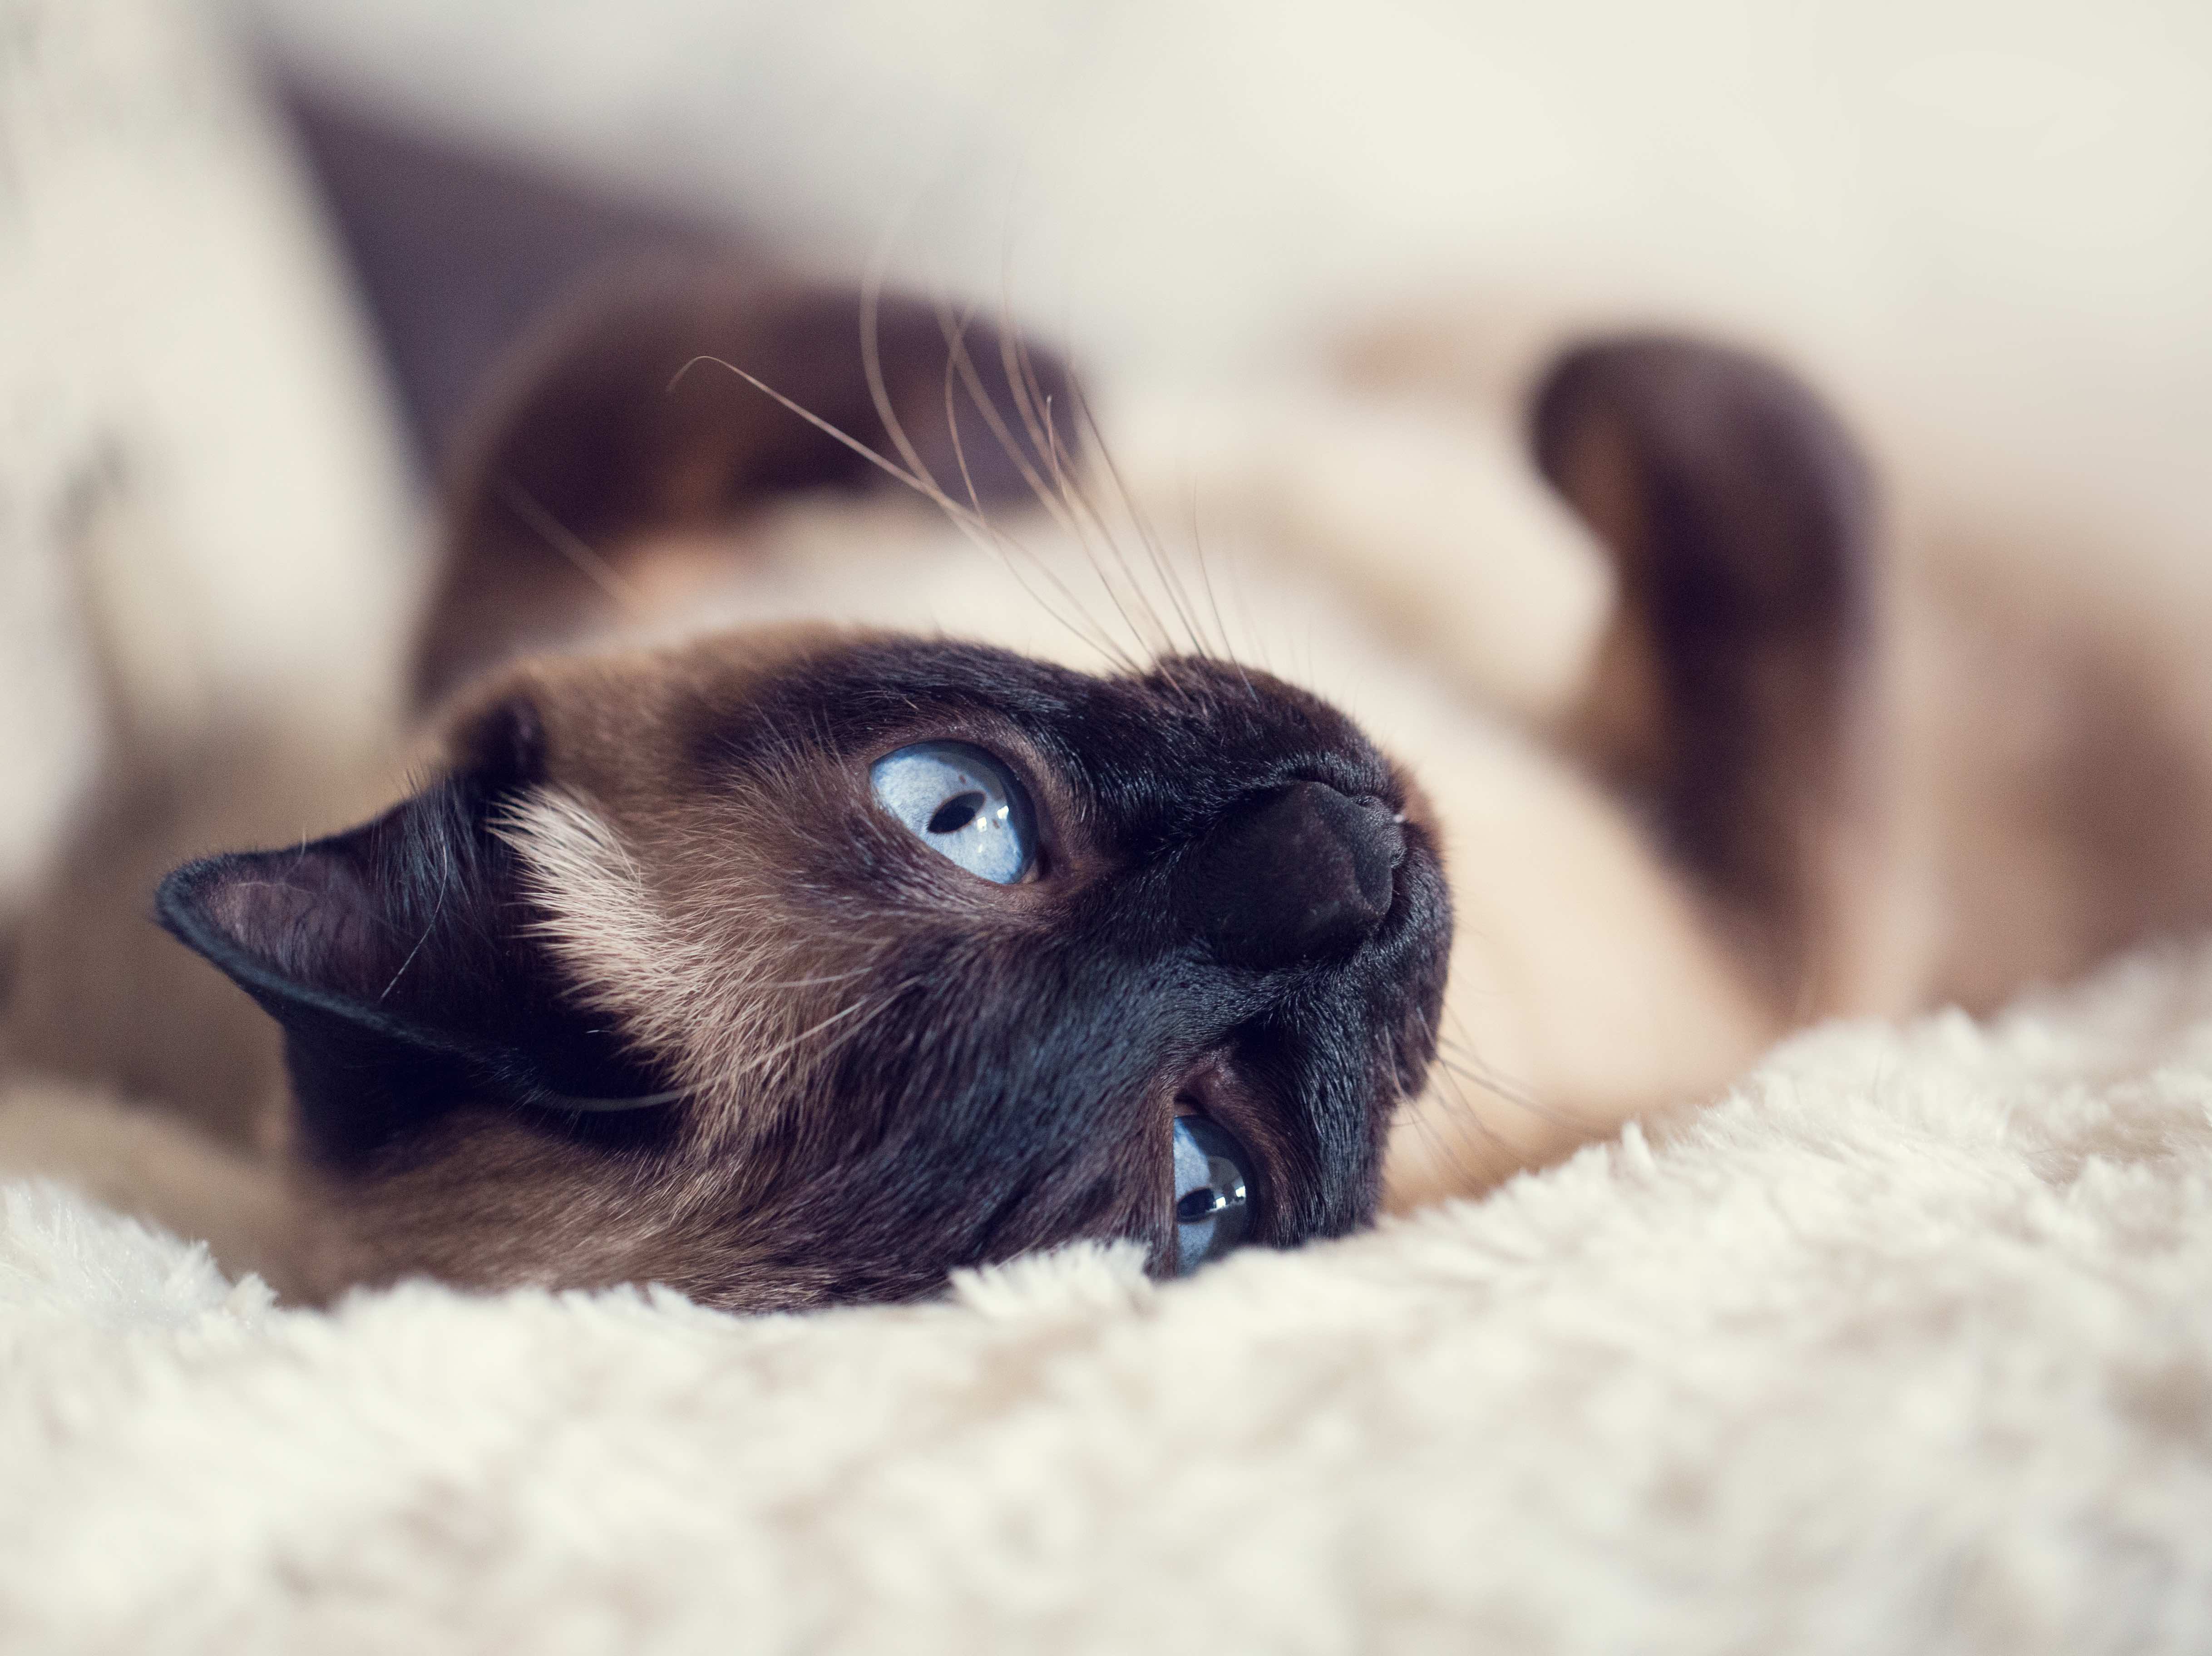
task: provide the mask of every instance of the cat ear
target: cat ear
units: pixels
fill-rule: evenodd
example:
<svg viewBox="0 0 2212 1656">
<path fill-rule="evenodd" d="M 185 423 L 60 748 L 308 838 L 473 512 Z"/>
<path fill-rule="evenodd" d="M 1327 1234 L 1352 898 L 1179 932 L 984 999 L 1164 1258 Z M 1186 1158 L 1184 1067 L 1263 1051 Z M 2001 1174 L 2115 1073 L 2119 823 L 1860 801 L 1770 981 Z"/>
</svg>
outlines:
<svg viewBox="0 0 2212 1656">
<path fill-rule="evenodd" d="M 489 664 L 534 644 L 554 644 L 618 607 L 627 564 L 654 536 L 720 527 L 775 499 L 804 489 L 903 487 L 823 425 L 927 480 L 961 506 L 1023 500 L 1073 462 L 1075 393 L 1066 367 L 1049 349 L 910 298 L 791 286 L 729 258 L 670 258 L 631 266 L 592 286 L 515 355 L 463 452 L 451 493 L 445 561 L 415 667 L 417 695 L 426 701 Z"/>
<path fill-rule="evenodd" d="M 364 826 L 287 850 L 216 855 L 176 870 L 161 885 L 155 907 L 163 927 L 227 974 L 281 1025 L 307 1148 L 330 1163 L 356 1162 L 465 1097 L 567 1110 L 653 1093 L 656 1079 L 573 1003 L 530 931 L 531 912 L 517 885 L 512 854 L 495 830 L 497 810 L 513 786 L 495 766 L 459 768 Z"/>
<path fill-rule="evenodd" d="M 1780 994 L 1796 996 L 1832 914 L 1837 846 L 1866 811 L 1859 758 L 1877 573 L 1876 511 L 1869 470 L 1844 426 L 1810 389 L 1774 363 L 1744 351 L 1681 337 L 1633 335 L 1583 344 L 1558 359 L 1539 382 L 1530 411 L 1536 463 L 1612 554 L 1623 600 L 1579 731 L 1602 772 L 1644 799 L 1670 842 L 1764 955 Z"/>
</svg>

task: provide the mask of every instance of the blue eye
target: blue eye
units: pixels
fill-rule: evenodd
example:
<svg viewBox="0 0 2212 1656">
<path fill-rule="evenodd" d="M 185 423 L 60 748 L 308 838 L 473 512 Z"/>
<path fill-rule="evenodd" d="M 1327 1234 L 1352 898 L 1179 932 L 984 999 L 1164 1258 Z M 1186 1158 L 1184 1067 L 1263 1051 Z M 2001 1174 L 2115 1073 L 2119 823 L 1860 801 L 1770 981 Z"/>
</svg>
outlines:
<svg viewBox="0 0 2212 1656">
<path fill-rule="evenodd" d="M 1205 1118 L 1178 1117 L 1174 1125 L 1173 1149 L 1177 1275 L 1187 1275 L 1237 1247 L 1249 1229 L 1252 1210 L 1241 1146 L 1225 1131 Z"/>
<path fill-rule="evenodd" d="M 1010 884 L 1021 879 L 1033 862 L 1035 834 L 1030 803 L 1019 784 L 1004 766 L 977 748 L 956 743 L 925 743 L 900 749 L 874 762 L 869 775 L 877 801 L 915 835 L 963 869 L 995 883 Z"/>
</svg>

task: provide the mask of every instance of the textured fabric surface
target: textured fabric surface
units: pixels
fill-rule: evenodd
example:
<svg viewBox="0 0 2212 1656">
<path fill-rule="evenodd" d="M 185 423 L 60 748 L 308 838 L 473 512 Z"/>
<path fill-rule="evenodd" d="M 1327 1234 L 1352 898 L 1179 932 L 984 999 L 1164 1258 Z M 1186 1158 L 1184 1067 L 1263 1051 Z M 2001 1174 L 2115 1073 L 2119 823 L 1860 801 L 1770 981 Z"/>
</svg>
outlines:
<svg viewBox="0 0 2212 1656">
<path fill-rule="evenodd" d="M 275 1307 L 256 1282 L 228 1283 L 200 1253 L 40 1184 L 6 1186 L 0 1269 L 0 1643 L 35 1650 L 1133 1650 L 2184 1651 L 2212 1639 L 2212 952 L 2137 961 L 1983 1029 L 1958 1018 L 1819 1031 L 1784 1047 L 1720 1106 L 1376 1234 L 1291 1255 L 1244 1254 L 1182 1285 L 1150 1286 L 1127 1256 L 1084 1248 L 969 1277 L 931 1306 L 741 1320 L 654 1293 L 468 1297 L 421 1285 L 355 1297 L 331 1314 Z"/>
</svg>

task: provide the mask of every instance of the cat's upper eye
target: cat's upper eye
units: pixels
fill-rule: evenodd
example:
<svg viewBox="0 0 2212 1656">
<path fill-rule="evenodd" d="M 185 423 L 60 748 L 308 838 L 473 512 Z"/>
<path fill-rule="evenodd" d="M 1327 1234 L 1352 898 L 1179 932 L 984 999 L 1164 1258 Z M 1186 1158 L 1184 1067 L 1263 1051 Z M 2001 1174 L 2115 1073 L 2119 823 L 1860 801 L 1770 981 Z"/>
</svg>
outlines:
<svg viewBox="0 0 2212 1656">
<path fill-rule="evenodd" d="M 1007 768 L 983 750 L 962 743 L 933 742 L 903 747 L 875 761 L 869 775 L 877 802 L 918 838 L 962 868 L 994 883 L 1011 884 L 1021 880 L 1035 864 L 1034 816 L 1025 792 Z"/>
<path fill-rule="evenodd" d="M 1173 1152 L 1177 1275 L 1187 1275 L 1237 1247 L 1249 1228 L 1252 1210 L 1243 1149 L 1227 1131 L 1203 1117 L 1179 1117 L 1174 1124 Z"/>
</svg>

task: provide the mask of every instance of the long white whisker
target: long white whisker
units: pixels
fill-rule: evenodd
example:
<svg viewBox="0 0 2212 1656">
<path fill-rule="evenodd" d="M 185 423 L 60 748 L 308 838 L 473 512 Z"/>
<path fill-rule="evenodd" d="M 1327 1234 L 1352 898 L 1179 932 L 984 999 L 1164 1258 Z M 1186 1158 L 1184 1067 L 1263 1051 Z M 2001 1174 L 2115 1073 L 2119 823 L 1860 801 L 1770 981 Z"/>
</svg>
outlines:
<svg viewBox="0 0 2212 1656">
<path fill-rule="evenodd" d="M 1074 520 L 1086 525 L 1081 536 L 1086 549 L 1103 543 L 1133 596 L 1143 605 L 1152 629 L 1144 641 L 1158 658 L 1174 640 L 1130 561 L 1122 537 L 1108 521 L 1085 484 L 1084 469 L 1076 464 L 1051 408 L 1036 381 L 1033 365 L 1012 351 L 1010 343 L 1002 343 L 1002 357 L 1011 381 L 1018 379 L 1043 410 L 1044 452 L 1055 484 Z M 1091 447 L 1102 464 L 1111 466 L 1111 454 L 1094 420 L 1087 422 Z M 1124 512 L 1148 546 L 1157 573 L 1159 555 L 1134 512 Z M 1075 405 L 1079 435 L 1085 425 L 1083 412 L 1086 406 L 1079 388 L 1071 385 L 1070 393 Z M 1093 551 L 1094 561 L 1103 580 L 1109 578 Z"/>
<path fill-rule="evenodd" d="M 1187 494 L 1189 538 L 1199 568 L 1202 589 L 1212 614 L 1217 634 L 1221 643 L 1221 659 L 1236 669 L 1249 699 L 1257 703 L 1262 699 L 1235 649 L 1206 555 L 1206 542 L 1200 521 L 1196 487 L 1194 481 Z"/>
<path fill-rule="evenodd" d="M 966 343 L 967 317 L 956 330 L 947 314 L 940 314 L 948 349 L 948 373 L 957 372 L 975 407 L 1020 472 L 1031 494 L 1065 532 L 1083 547 L 1109 597 L 1140 649 L 1155 649 L 1152 637 L 1132 617 L 1118 587 L 1105 573 L 1090 531 L 1072 507 L 1070 491 L 1058 465 L 1048 402 L 1036 391 L 1033 367 L 1022 354 L 1010 325 L 1002 326 L 1000 349 L 1002 367 L 1034 449 L 1046 458 L 1054 476 L 1051 487 L 1039 476 L 988 394 Z M 1139 670 L 1138 662 L 1124 656 L 1122 664 L 1131 671 Z"/>
<path fill-rule="evenodd" d="M 1127 670 L 1137 670 L 1137 663 L 1120 648 L 1106 628 L 1093 624 L 1089 633 L 1066 619 L 1033 589 L 1009 556 L 1003 560 L 1008 570 L 1032 601 L 1109 659 Z M 969 499 L 980 514 L 981 509 L 960 426 L 954 386 L 956 352 L 948 355 L 945 387 L 946 417 L 957 466 Z M 1030 561 L 1089 624 L 1091 619 L 1080 598 L 1051 566 L 1032 555 Z M 971 391 L 986 409 L 989 412 L 988 401 Z M 1026 477 L 1030 475 L 1028 467 L 1018 458 Z M 948 344 L 956 343 L 948 331 Z"/>
<path fill-rule="evenodd" d="M 615 567 L 560 522 L 526 491 L 512 479 L 500 478 L 495 486 L 510 508 L 551 547 L 623 608 L 635 615 L 647 608 L 642 594 Z"/>
<path fill-rule="evenodd" d="M 872 999 L 863 999 L 828 1016 L 763 1052 L 750 1055 L 733 1070 L 738 1074 L 758 1073 L 788 1052 L 811 1040 L 836 1025 L 858 1016 L 860 1022 L 850 1024 L 834 1040 L 812 1057 L 816 1064 L 826 1059 L 922 980 L 915 976 L 878 992 Z"/>
<path fill-rule="evenodd" d="M 932 480 L 915 476 L 751 373 L 718 356 L 702 353 L 685 362 L 670 383 L 671 391 L 693 368 L 704 362 L 729 372 L 937 507 L 963 535 L 977 546 L 1003 558 L 1011 540 L 979 513 L 958 504 Z"/>
<path fill-rule="evenodd" d="M 1190 641 L 1193 653 L 1205 659 L 1210 654 L 1180 579 L 1158 535 L 1139 507 L 1123 475 L 1103 437 L 1093 410 L 1079 390 L 1073 394 L 1079 428 L 1089 434 L 1091 444 L 1110 484 L 1122 515 L 1146 549 L 1156 577 Z"/>
<path fill-rule="evenodd" d="M 953 517 L 957 522 L 971 523 L 973 516 L 930 482 L 906 470 L 743 368 L 721 357 L 709 354 L 701 354 L 688 360 L 672 379 L 667 388 L 671 392 L 693 368 L 706 363 L 730 373 Z"/>
</svg>

